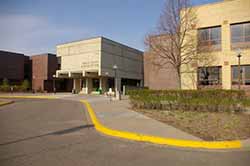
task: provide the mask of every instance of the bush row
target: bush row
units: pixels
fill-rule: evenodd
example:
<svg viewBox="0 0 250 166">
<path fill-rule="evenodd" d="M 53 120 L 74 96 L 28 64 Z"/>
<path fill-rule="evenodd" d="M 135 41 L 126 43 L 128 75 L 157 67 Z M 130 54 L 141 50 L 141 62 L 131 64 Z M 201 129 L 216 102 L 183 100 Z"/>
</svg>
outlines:
<svg viewBox="0 0 250 166">
<path fill-rule="evenodd" d="M 133 108 L 146 109 L 172 110 L 182 110 L 186 111 L 190 110 L 195 111 L 241 111 L 245 110 L 247 106 L 250 106 L 250 101 L 246 96 L 244 91 L 234 90 L 132 90 L 128 92 L 130 97 L 130 101 Z"/>
<path fill-rule="evenodd" d="M 10 91 L 17 92 L 21 92 L 28 91 L 28 89 L 23 87 L 24 86 L 19 85 L 7 86 L 1 86 L 0 84 L 0 92 L 12 92 Z M 11 89 L 12 86 L 13 89 Z"/>
<path fill-rule="evenodd" d="M 0 84 L 0 92 L 21 92 L 28 91 L 30 87 L 30 84 L 28 80 L 24 80 L 21 85 L 10 85 L 7 79 L 5 79 L 2 82 L 1 86 Z"/>
</svg>

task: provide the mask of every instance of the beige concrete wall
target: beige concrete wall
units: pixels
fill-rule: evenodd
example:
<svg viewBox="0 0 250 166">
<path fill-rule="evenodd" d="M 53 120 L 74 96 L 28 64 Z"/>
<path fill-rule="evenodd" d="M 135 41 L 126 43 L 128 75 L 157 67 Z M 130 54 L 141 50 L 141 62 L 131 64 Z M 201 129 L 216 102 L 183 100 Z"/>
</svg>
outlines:
<svg viewBox="0 0 250 166">
<path fill-rule="evenodd" d="M 102 40 L 101 59 L 101 75 L 105 76 L 108 73 L 109 76 L 114 77 L 115 73 L 112 67 L 116 64 L 118 66 L 117 75 L 117 76 L 121 78 L 138 79 L 143 80 L 143 52 L 137 50 L 107 39 L 103 38 Z"/>
<path fill-rule="evenodd" d="M 117 76 L 124 78 L 135 79 L 139 79 L 143 80 L 143 52 L 137 50 L 102 37 L 95 38 L 81 41 L 80 41 L 58 45 L 57 48 L 57 56 L 61 56 L 61 72 L 71 72 L 69 71 L 76 72 L 93 71 L 97 71 L 99 76 L 105 76 L 114 77 L 114 72 L 113 67 L 115 63 L 118 67 Z M 91 62 L 94 62 L 92 66 L 91 67 Z M 86 64 L 90 63 L 86 68 Z"/>
<path fill-rule="evenodd" d="M 105 92 L 108 91 L 108 83 L 107 85 L 108 78 L 104 77 L 100 77 L 99 80 L 100 78 L 100 87 L 104 93 Z"/>
<path fill-rule="evenodd" d="M 73 42 L 60 45 L 57 46 L 57 56 L 61 56 L 61 70 L 64 71 L 84 71 L 91 70 L 99 72 L 100 62 L 101 39 L 101 38 L 95 38 L 91 39 Z"/>
<path fill-rule="evenodd" d="M 73 90 L 77 91 L 75 92 L 78 93 L 81 91 L 81 79 L 73 79 Z"/>
<path fill-rule="evenodd" d="M 198 20 L 197 29 L 201 28 L 217 26 L 221 26 L 221 38 L 222 42 L 221 44 L 222 48 L 221 51 L 213 52 L 213 57 L 216 57 L 214 63 L 210 66 L 222 66 L 222 87 L 225 89 L 231 89 L 231 65 L 238 65 L 236 54 L 237 55 L 235 50 L 231 49 L 231 43 L 230 24 L 245 22 L 250 21 L 250 0 L 230 0 L 205 5 L 197 6 L 195 8 Z M 182 89 L 196 89 L 197 73 L 186 73 L 182 75 Z M 241 64 L 250 64 L 250 49 L 242 49 L 242 57 Z M 183 68 L 191 68 L 190 71 L 194 68 L 191 67 L 183 66 Z M 197 33 L 197 30 L 194 32 Z"/>
<path fill-rule="evenodd" d="M 91 93 L 93 89 L 92 82 L 92 78 L 86 78 L 87 83 L 86 81 L 87 85 L 86 83 L 87 90 L 87 94 Z"/>
</svg>

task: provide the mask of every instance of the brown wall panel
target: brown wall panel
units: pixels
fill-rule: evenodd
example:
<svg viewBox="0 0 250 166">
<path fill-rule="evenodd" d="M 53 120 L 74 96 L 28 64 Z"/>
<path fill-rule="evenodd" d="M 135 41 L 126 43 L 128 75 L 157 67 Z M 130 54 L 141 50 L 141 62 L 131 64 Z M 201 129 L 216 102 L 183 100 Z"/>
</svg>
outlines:
<svg viewBox="0 0 250 166">
<path fill-rule="evenodd" d="M 174 69 L 174 68 L 169 65 L 166 65 L 162 67 L 160 67 L 156 65 L 152 62 L 152 58 L 159 58 L 159 56 L 155 56 L 151 53 L 147 52 L 145 53 L 144 54 L 144 85 L 150 89 L 160 90 L 167 89 L 176 89 L 178 86 L 177 82 L 178 78 Z"/>
<path fill-rule="evenodd" d="M 25 58 L 28 58 L 23 54 L 15 53 L 4 51 L 0 51 L 0 80 L 7 78 L 9 81 L 20 82 L 24 79 L 24 66 Z"/>
</svg>

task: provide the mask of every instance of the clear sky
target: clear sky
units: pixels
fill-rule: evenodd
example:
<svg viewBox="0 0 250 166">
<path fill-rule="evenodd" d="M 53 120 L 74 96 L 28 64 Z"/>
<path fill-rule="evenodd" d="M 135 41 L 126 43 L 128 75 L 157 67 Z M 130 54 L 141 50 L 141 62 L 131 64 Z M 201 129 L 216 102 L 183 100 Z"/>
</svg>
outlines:
<svg viewBox="0 0 250 166">
<path fill-rule="evenodd" d="M 0 0 L 0 50 L 5 50 L 23 53 L 29 55 L 50 52 L 55 54 L 56 45 L 62 43 L 97 36 L 103 36 L 111 39 L 139 49 L 144 51 L 144 46 L 143 41 L 145 34 L 153 30 L 156 25 L 164 3 L 164 0 Z M 193 4 L 202 4 L 217 1 L 219 0 L 193 0 Z"/>
</svg>

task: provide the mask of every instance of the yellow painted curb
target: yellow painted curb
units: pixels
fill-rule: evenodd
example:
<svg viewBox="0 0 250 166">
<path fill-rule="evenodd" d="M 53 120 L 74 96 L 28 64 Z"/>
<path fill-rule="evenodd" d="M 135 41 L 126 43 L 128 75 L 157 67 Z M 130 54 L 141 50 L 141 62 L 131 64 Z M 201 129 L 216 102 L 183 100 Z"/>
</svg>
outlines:
<svg viewBox="0 0 250 166">
<path fill-rule="evenodd" d="M 110 129 L 102 125 L 97 118 L 92 108 L 89 103 L 85 100 L 80 100 L 81 102 L 85 104 L 85 105 L 96 130 L 104 134 L 116 137 L 123 138 L 131 140 L 147 142 L 164 145 L 167 145 L 181 147 L 195 148 L 214 149 L 231 149 L 240 148 L 242 147 L 241 142 L 237 140 L 235 141 L 201 141 L 181 140 L 169 138 L 165 138 L 147 135 L 123 131 L 116 130 Z"/>
<path fill-rule="evenodd" d="M 24 99 L 57 99 L 57 97 L 51 96 L 13 96 L 9 95 L 11 96 L 0 96 L 0 98 L 9 98 Z"/>
<path fill-rule="evenodd" d="M 0 106 L 2 106 L 7 105 L 13 103 L 13 101 L 5 101 L 7 102 L 4 101 L 2 102 L 0 102 Z"/>
</svg>

